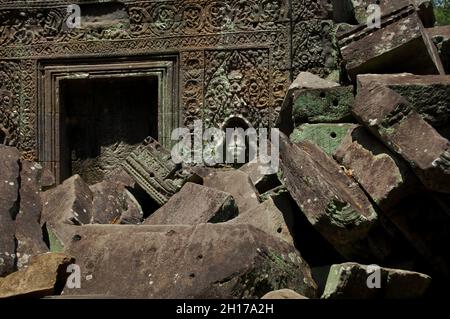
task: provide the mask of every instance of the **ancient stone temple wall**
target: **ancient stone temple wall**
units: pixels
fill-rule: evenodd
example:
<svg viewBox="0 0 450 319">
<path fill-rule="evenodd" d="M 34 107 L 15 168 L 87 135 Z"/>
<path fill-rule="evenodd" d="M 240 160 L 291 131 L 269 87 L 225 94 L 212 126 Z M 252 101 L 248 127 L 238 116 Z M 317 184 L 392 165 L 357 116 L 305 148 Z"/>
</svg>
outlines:
<svg viewBox="0 0 450 319">
<path fill-rule="evenodd" d="M 336 66 L 331 17 L 332 9 L 326 0 L 242 0 L 220 1 L 211 0 L 107 1 L 74 1 L 80 5 L 82 17 L 81 27 L 72 29 L 67 26 L 67 8 L 73 1 L 60 0 L 50 1 L 14 1 L 0 0 L 0 128 L 6 144 L 17 146 L 25 153 L 41 162 L 57 162 L 59 145 L 59 86 L 61 81 L 83 77 L 157 76 L 159 81 L 158 139 L 165 145 L 170 144 L 170 132 L 175 127 L 192 125 L 194 119 L 203 119 L 206 125 L 220 126 L 229 116 L 240 115 L 246 118 L 255 126 L 269 126 L 273 124 L 293 74 L 306 69 L 327 76 Z"/>
</svg>

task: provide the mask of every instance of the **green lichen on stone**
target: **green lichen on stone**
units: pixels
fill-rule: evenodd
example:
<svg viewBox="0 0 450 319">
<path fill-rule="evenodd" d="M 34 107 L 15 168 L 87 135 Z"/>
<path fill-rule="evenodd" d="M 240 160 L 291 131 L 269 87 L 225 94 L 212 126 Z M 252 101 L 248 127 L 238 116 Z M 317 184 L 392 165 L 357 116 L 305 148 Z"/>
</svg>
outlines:
<svg viewBox="0 0 450 319">
<path fill-rule="evenodd" d="M 357 227 L 363 224 L 371 221 L 377 218 L 377 215 L 373 208 L 369 208 L 369 216 L 363 216 L 360 212 L 356 211 L 354 207 L 349 203 L 333 198 L 328 204 L 326 208 L 326 214 L 330 217 L 331 223 L 341 228 L 352 228 Z"/>
<path fill-rule="evenodd" d="M 323 90 L 318 89 L 301 91 L 297 96 L 293 104 L 293 117 L 295 125 L 299 125 L 305 123 L 335 123 L 348 121 L 352 119 L 351 110 L 354 103 L 353 87 L 337 87 Z"/>
<path fill-rule="evenodd" d="M 354 124 L 306 124 L 300 126 L 294 130 L 290 137 L 292 142 L 297 143 L 304 141 L 309 141 L 317 145 L 326 153 L 331 157 L 335 151 L 339 146 L 343 139 L 346 135 L 350 129 L 354 127 Z"/>
<path fill-rule="evenodd" d="M 239 296 L 243 299 L 255 297 L 262 297 L 268 292 L 285 288 L 289 288 L 307 296 L 312 294 L 311 289 L 306 288 L 307 283 L 311 284 L 301 276 L 299 269 L 302 265 L 302 261 L 299 256 L 292 254 L 285 256 L 270 249 L 268 250 L 259 250 L 258 252 L 260 265 L 257 271 L 250 272 L 241 277 L 238 284 L 234 288 L 234 295 Z"/>
<path fill-rule="evenodd" d="M 48 225 L 45 225 L 47 234 L 48 234 L 48 240 L 50 252 L 57 253 L 61 253 L 65 251 L 64 246 L 62 242 L 60 241 L 56 235 Z"/>
<path fill-rule="evenodd" d="M 412 105 L 414 110 L 418 112 L 425 120 L 433 125 L 440 126 L 444 126 L 450 124 L 450 86 L 448 85 L 432 84 L 434 85 L 393 85 L 389 87 L 407 99 Z"/>
<path fill-rule="evenodd" d="M 341 281 L 342 269 L 341 265 L 332 265 L 329 272 L 327 279 L 325 288 L 323 293 L 322 298 L 325 299 L 329 298 L 331 295 L 335 294 L 338 289 L 339 286 Z"/>
<path fill-rule="evenodd" d="M 281 185 L 277 187 L 260 195 L 260 198 L 262 202 L 269 200 L 271 198 L 283 195 L 284 194 L 289 194 L 289 192 L 285 186 L 283 185 Z"/>
</svg>

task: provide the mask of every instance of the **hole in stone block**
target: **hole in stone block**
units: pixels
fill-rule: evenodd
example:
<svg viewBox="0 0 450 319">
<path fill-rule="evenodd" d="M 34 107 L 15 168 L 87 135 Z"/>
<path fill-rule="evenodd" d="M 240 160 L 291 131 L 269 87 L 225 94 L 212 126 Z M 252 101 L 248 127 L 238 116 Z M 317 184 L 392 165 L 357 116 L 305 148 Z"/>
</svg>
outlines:
<svg viewBox="0 0 450 319">
<path fill-rule="evenodd" d="M 130 153 L 139 144 L 148 136 L 158 139 L 158 81 L 156 77 L 141 77 L 74 79 L 62 81 L 60 91 L 61 108 L 60 119 L 60 152 L 61 176 L 62 180 L 78 173 L 87 183 L 93 184 L 103 180 L 104 176 L 120 164 Z"/>
</svg>

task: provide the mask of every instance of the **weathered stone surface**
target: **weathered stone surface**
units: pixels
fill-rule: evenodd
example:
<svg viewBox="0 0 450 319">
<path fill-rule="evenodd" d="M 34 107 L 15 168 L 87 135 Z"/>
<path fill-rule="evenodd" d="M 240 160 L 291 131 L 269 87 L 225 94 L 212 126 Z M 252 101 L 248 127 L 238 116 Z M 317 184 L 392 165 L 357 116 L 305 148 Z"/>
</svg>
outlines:
<svg viewBox="0 0 450 319">
<path fill-rule="evenodd" d="M 392 222 L 409 242 L 430 266 L 435 273 L 446 278 L 450 278 L 450 252 L 447 245 L 450 241 L 450 216 L 448 208 L 440 202 L 438 197 L 432 193 L 421 193 L 406 198 L 400 205 L 386 212 L 386 214 Z"/>
<path fill-rule="evenodd" d="M 277 173 L 271 174 L 266 174 L 268 171 L 268 167 L 261 163 L 257 159 L 250 162 L 241 167 L 240 170 L 241 170 L 248 174 L 253 184 L 260 194 L 262 194 L 281 185 Z"/>
<path fill-rule="evenodd" d="M 15 297 L 40 298 L 51 295 L 60 293 L 66 282 L 68 276 L 67 267 L 74 263 L 74 259 L 64 254 L 51 253 L 47 253 L 32 258 L 28 267 L 18 271 L 4 278 L 0 278 L 0 298 L 11 298 Z"/>
<path fill-rule="evenodd" d="M 335 87 L 331 88 L 311 89 L 304 89 L 294 93 L 293 102 L 293 108 L 292 115 L 295 127 L 303 123 L 333 123 L 346 122 L 351 120 L 351 111 L 354 101 L 353 87 Z"/>
<path fill-rule="evenodd" d="M 389 15 L 406 7 L 413 5 L 417 10 L 422 22 L 425 27 L 430 27 L 434 26 L 435 20 L 432 1 L 428 0 L 398 0 L 394 1 L 390 0 L 352 0 L 354 8 L 354 14 L 356 19 L 359 24 L 366 24 L 369 19 L 371 14 L 373 14 L 374 10 L 368 10 L 369 5 L 378 5 L 383 16 Z"/>
<path fill-rule="evenodd" d="M 444 66 L 446 73 L 449 74 L 450 72 L 450 26 L 438 26 L 436 27 L 427 29 L 427 31 L 437 48 Z"/>
<path fill-rule="evenodd" d="M 204 178 L 204 186 L 212 188 L 231 194 L 235 200 L 240 213 L 244 212 L 258 206 L 260 202 L 258 196 L 259 195 L 248 174 L 239 170 L 218 170 L 210 173 L 208 176 Z"/>
<path fill-rule="evenodd" d="M 40 222 L 42 207 L 41 198 L 39 194 L 40 190 L 40 183 L 42 172 L 42 168 L 39 164 L 27 161 L 21 161 L 21 172 L 20 176 L 21 180 L 20 195 L 20 210 L 16 218 L 15 225 L 16 229 L 15 234 L 17 241 L 16 258 L 17 256 L 17 267 L 20 269 L 28 265 L 30 257 L 48 252 L 48 248 L 44 241 Z"/>
<path fill-rule="evenodd" d="M 294 97 L 300 92 L 304 90 L 311 89 L 326 89 L 335 88 L 341 86 L 337 83 L 329 80 L 326 80 L 314 74 L 307 72 L 301 72 L 290 86 L 287 93 L 282 106 L 277 122 L 277 126 L 280 130 L 282 132 L 287 135 L 291 134 L 294 128 L 293 115 L 293 109 Z"/>
<path fill-rule="evenodd" d="M 308 298 L 302 295 L 301 295 L 294 291 L 289 289 L 280 289 L 282 290 L 273 291 L 267 294 L 260 299 L 274 300 L 293 299 L 308 299 Z"/>
<path fill-rule="evenodd" d="M 425 186 L 430 189 L 439 192 L 450 193 L 450 142 L 444 138 L 415 111 L 407 100 L 393 90 L 376 83 L 372 83 L 359 91 L 353 112 L 360 122 L 365 125 L 385 143 L 388 147 L 406 160 L 413 168 Z"/>
<path fill-rule="evenodd" d="M 56 186 L 56 181 L 55 177 L 52 172 L 48 169 L 47 168 L 43 168 L 41 172 L 40 177 L 39 184 L 41 191 L 46 191 Z"/>
<path fill-rule="evenodd" d="M 395 12 L 382 18 L 382 28 L 373 28 L 364 25 L 339 35 L 339 44 L 343 58 L 346 62 L 346 68 L 350 77 L 355 80 L 357 74 L 370 73 L 381 73 L 410 72 L 416 74 L 445 74 L 443 66 L 435 46 L 424 29 L 419 17 L 413 7 L 409 7 Z"/>
<path fill-rule="evenodd" d="M 420 273 L 402 270 L 383 268 L 370 268 L 370 266 L 361 265 L 356 263 L 345 263 L 338 265 L 333 265 L 330 270 L 325 291 L 322 297 L 324 299 L 376 299 L 380 298 L 389 299 L 414 299 L 423 297 L 427 290 L 431 282 L 431 277 Z M 369 278 L 375 269 L 379 270 L 381 277 L 379 289 L 375 288 L 369 288 L 368 283 L 377 283 Z"/>
<path fill-rule="evenodd" d="M 350 173 L 377 205 L 382 208 L 386 208 L 394 205 L 420 187 L 416 177 L 410 168 L 403 160 L 393 153 L 363 127 L 359 126 L 354 126 L 343 139 L 334 154 L 334 158 Z"/>
<path fill-rule="evenodd" d="M 278 207 L 272 198 L 270 198 L 258 205 L 258 206 L 243 213 L 229 222 L 231 224 L 248 224 L 254 226 L 275 237 L 278 237 L 293 245 L 294 241 L 291 231 L 293 231 L 294 223 L 294 213 L 288 206 Z"/>
<path fill-rule="evenodd" d="M 13 220 L 16 216 L 19 210 L 19 185 L 20 171 L 19 162 L 20 154 L 18 150 L 14 148 L 0 145 L 0 277 L 7 275 L 13 271 L 14 271 L 16 262 L 15 252 L 16 248 L 14 222 Z"/>
<path fill-rule="evenodd" d="M 305 124 L 298 126 L 290 136 L 290 140 L 295 143 L 305 141 L 309 141 L 315 144 L 321 148 L 327 155 L 332 156 L 337 147 L 339 146 L 343 139 L 347 134 L 349 130 L 353 129 L 357 125 L 353 124 L 326 124 Z"/>
<path fill-rule="evenodd" d="M 68 251 L 74 256 L 83 271 L 82 276 L 81 289 L 65 289 L 64 295 L 101 295 L 131 298 L 258 298 L 271 291 L 283 288 L 292 289 L 308 297 L 314 297 L 316 287 L 311 277 L 309 268 L 292 246 L 249 225 L 209 224 L 202 224 L 197 226 L 129 226 L 93 225 L 76 227 L 77 241 L 73 241 Z"/>
<path fill-rule="evenodd" d="M 203 223 L 219 223 L 228 221 L 238 215 L 238 209 L 234 199 L 230 194 L 207 187 L 191 183 L 186 183 L 184 187 L 176 194 L 163 206 L 149 217 L 144 224 L 149 225 L 195 225 Z"/>
<path fill-rule="evenodd" d="M 371 228 L 377 222 L 377 213 L 364 193 L 351 177 L 347 176 L 335 161 L 329 157 L 317 146 L 306 141 L 294 145 L 282 134 L 280 143 L 281 163 L 285 185 L 309 221 L 343 256 L 348 258 L 366 256 L 370 256 L 370 252 L 365 241 Z"/>
<path fill-rule="evenodd" d="M 93 195 L 93 210 L 92 223 L 105 224 L 117 224 L 122 222 L 122 217 L 127 216 L 127 221 L 131 223 L 131 222 L 136 224 L 142 221 L 143 217 L 142 209 L 131 193 L 125 189 L 124 185 L 119 181 L 106 180 L 90 187 Z"/>
<path fill-rule="evenodd" d="M 420 76 L 411 74 L 404 73 L 402 74 L 375 74 L 359 75 L 357 79 L 358 85 L 358 91 L 364 90 L 368 86 L 374 83 L 378 83 L 388 87 L 401 95 L 408 100 L 416 112 L 417 112 L 429 123 L 439 131 L 446 128 L 450 125 L 450 76 L 442 75 L 424 75 Z"/>
<path fill-rule="evenodd" d="M 126 172 L 135 180 L 138 185 L 144 189 L 153 200 L 160 206 L 164 205 L 175 193 L 179 191 L 186 182 L 201 182 L 201 178 L 188 169 L 174 163 L 171 158 L 171 152 L 163 147 L 159 142 L 149 136 L 142 144 L 135 149 L 122 165 Z"/>
<path fill-rule="evenodd" d="M 91 223 L 94 212 L 93 205 L 93 195 L 88 185 L 84 182 L 80 176 L 75 175 L 57 187 L 42 193 L 43 210 L 41 220 L 41 225 L 45 224 L 62 244 L 67 243 L 71 238 L 68 231 L 69 225 L 81 225 Z"/>
</svg>

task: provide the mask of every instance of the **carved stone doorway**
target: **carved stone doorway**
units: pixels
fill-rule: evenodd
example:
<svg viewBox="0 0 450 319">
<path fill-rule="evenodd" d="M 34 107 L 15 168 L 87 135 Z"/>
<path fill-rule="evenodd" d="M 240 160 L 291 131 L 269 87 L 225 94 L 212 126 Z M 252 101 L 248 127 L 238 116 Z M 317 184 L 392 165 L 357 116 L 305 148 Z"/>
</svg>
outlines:
<svg viewBox="0 0 450 319">
<path fill-rule="evenodd" d="M 130 78 L 116 78 L 94 79 L 68 80 L 61 82 L 60 91 L 60 143 L 61 179 L 65 179 L 75 174 L 80 174 L 87 183 L 92 184 L 99 182 L 104 179 L 104 175 L 115 168 L 122 161 L 149 135 L 158 140 L 158 79 L 154 77 L 146 77 Z"/>
<path fill-rule="evenodd" d="M 115 61 L 63 63 L 42 63 L 40 69 L 40 97 L 38 131 L 39 161 L 54 173 L 58 183 L 75 174 L 81 175 L 88 183 L 93 184 L 102 180 L 104 176 L 126 158 L 133 148 L 148 136 L 156 137 L 164 146 L 170 146 L 170 136 L 173 129 L 179 126 L 180 116 L 177 99 L 176 59 L 146 61 Z"/>
</svg>

